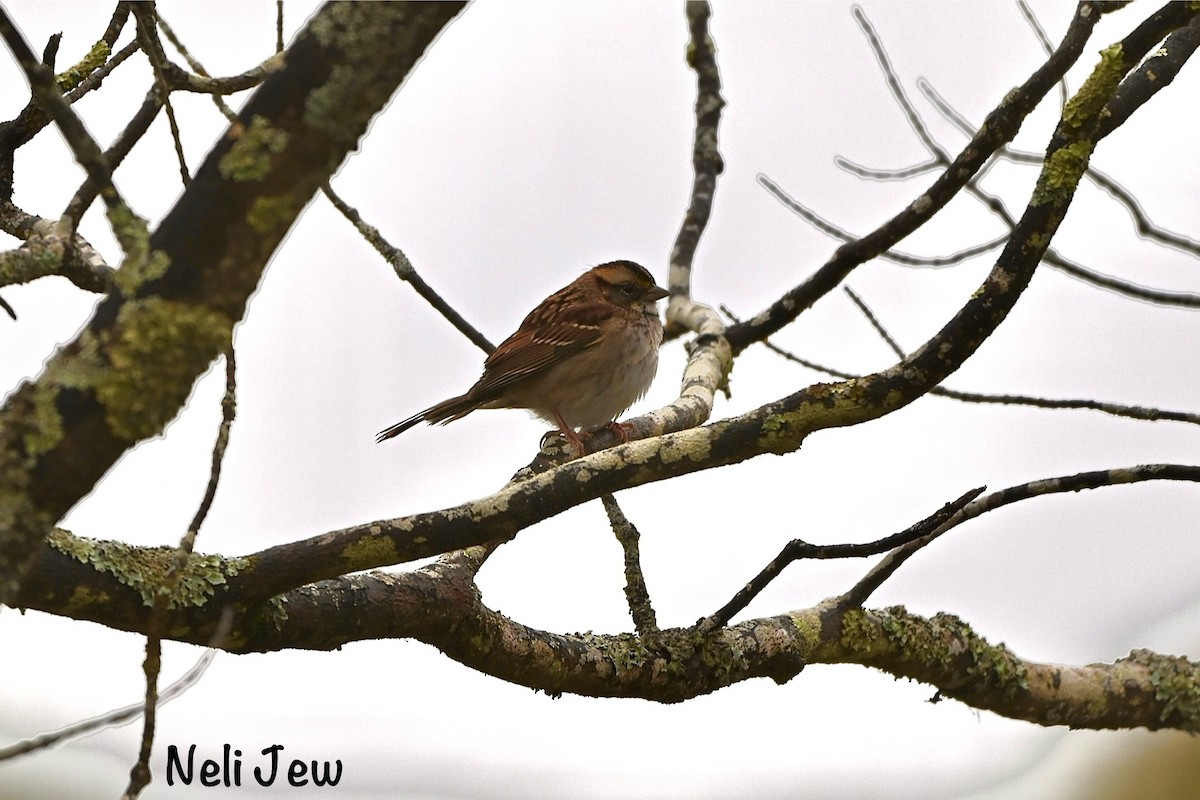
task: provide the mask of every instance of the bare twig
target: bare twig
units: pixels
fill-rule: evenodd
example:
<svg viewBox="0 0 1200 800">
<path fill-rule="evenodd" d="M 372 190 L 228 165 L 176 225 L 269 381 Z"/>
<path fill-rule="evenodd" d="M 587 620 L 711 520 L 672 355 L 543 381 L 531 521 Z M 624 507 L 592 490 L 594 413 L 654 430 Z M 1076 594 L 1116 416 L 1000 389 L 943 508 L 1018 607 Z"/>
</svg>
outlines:
<svg viewBox="0 0 1200 800">
<path fill-rule="evenodd" d="M 858 607 L 909 558 L 919 550 L 949 530 L 988 511 L 1023 500 L 1042 495 L 1069 492 L 1155 480 L 1200 481 L 1200 466 L 1173 464 L 1150 464 L 1080 473 L 1074 475 L 1044 479 L 1014 486 L 989 494 L 970 503 L 923 537 L 900 546 L 890 553 L 850 590 L 835 601 L 837 605 L 843 607 Z"/>
<path fill-rule="evenodd" d="M 623 549 L 626 581 L 625 594 L 636 631 L 643 639 L 655 637 L 659 631 L 655 613 L 652 607 L 640 561 L 639 543 L 640 535 L 638 530 L 628 519 L 611 494 L 607 494 L 601 498 L 615 536 Z"/>
<path fill-rule="evenodd" d="M 111 48 L 115 43 L 126 23 L 133 3 L 122 0 L 116 4 L 113 14 L 102 38 Z"/>
<path fill-rule="evenodd" d="M 933 184 L 891 219 L 867 235 L 840 247 L 830 259 L 804 281 L 785 293 L 762 312 L 730 329 L 729 341 L 736 353 L 789 324 L 842 281 L 854 268 L 886 251 L 924 224 L 944 207 L 998 150 L 1015 136 L 1025 118 L 1080 56 L 1093 28 L 1106 9 L 1099 3 L 1083 2 L 1079 6 L 1061 43 L 1052 56 L 1021 86 L 1006 95 L 963 150 Z"/>
<path fill-rule="evenodd" d="M 170 98 L 170 89 L 164 74 L 164 65 L 167 59 L 157 35 L 157 14 L 155 3 L 137 3 L 134 9 L 134 13 L 137 19 L 137 30 L 138 40 L 150 63 L 161 94 L 168 121 L 178 163 L 182 182 L 185 187 L 190 184 L 191 179 L 184 152 L 179 128 Z"/>
<path fill-rule="evenodd" d="M 1026 406 L 1049 409 L 1071 409 L 1100 411 L 1115 416 L 1148 421 L 1174 421 L 1200 425 L 1200 413 L 1174 411 L 1152 407 L 1135 406 L 1088 399 L 1055 399 L 1015 394 L 991 394 L 960 391 L 941 386 L 929 390 L 930 395 L 972 403 Z M 844 380 L 860 378 L 860 374 L 848 372 L 806 359 L 766 340 L 762 343 L 767 349 L 788 360 L 812 370 Z M 723 305 L 721 310 L 734 321 L 738 321 L 739 317 Z M 867 319 L 874 319 L 873 313 Z M 873 324 L 879 325 L 876 318 Z"/>
<path fill-rule="evenodd" d="M 1138 236 L 1193 256 L 1200 257 L 1200 242 L 1169 230 L 1154 223 L 1133 194 L 1115 179 L 1090 165 L 1084 176 L 1106 192 L 1125 208 L 1134 223 Z M 964 133 L 970 135 L 976 128 L 924 79 L 918 79 L 918 87 L 944 118 Z M 1020 150 L 1007 146 L 997 152 L 997 158 L 1019 163 L 1041 166 L 1045 155 Z"/>
<path fill-rule="evenodd" d="M 474 344 L 486 353 L 491 353 L 496 347 L 478 331 L 421 278 L 405 254 L 385 240 L 377 229 L 364 221 L 358 211 L 344 202 L 326 181 L 322 190 L 335 207 L 354 225 L 368 242 L 387 260 L 400 279 L 410 284 L 417 293 Z"/>
<path fill-rule="evenodd" d="M 967 402 L 1007 405 L 1020 405 L 1050 409 L 1079 409 L 1096 410 L 1116 416 L 1149 421 L 1163 420 L 1176 421 L 1200 425 L 1200 414 L 1165 410 L 1151 407 L 1132 406 L 1087 399 L 1053 399 L 1011 394 L 987 394 L 958 391 L 944 387 L 936 387 L 929 394 Z M 906 355 L 902 347 L 890 334 L 863 300 L 848 286 L 844 290 L 897 357 L 902 358 Z"/>
<path fill-rule="evenodd" d="M 282 61 L 274 55 L 260 64 L 239 75 L 220 78 L 213 77 L 184 45 L 171 27 L 160 13 L 156 13 L 158 27 L 184 59 L 195 74 L 189 73 L 168 60 L 163 66 L 165 78 L 173 89 L 210 94 L 218 107 L 231 122 L 237 118 L 234 112 L 224 103 L 223 96 L 258 86 L 268 74 L 282 65 Z"/>
<path fill-rule="evenodd" d="M 119 202 L 100 148 L 67 103 L 54 79 L 52 68 L 37 59 L 4 10 L 0 7 L 0 33 L 29 80 L 35 99 L 58 124 L 76 159 L 89 175 L 108 188 L 105 199 L 113 203 Z"/>
<path fill-rule="evenodd" d="M 1039 21 L 1026 0 L 1017 0 L 1018 9 L 1034 34 L 1046 55 L 1050 56 L 1053 52 L 1053 45 Z M 1059 81 L 1060 99 L 1060 111 L 1066 104 L 1070 94 L 1069 87 L 1065 76 Z"/>
<path fill-rule="evenodd" d="M 1003 246 L 1008 239 L 1008 234 L 983 243 L 943 256 L 919 256 L 892 249 L 879 254 L 879 258 L 903 265 L 939 268 L 958 264 L 985 253 L 992 252 Z M 784 206 L 818 230 L 844 243 L 854 242 L 856 238 L 853 234 L 829 221 L 798 201 L 767 176 L 759 173 L 757 181 Z M 858 173 L 861 168 L 853 166 L 843 160 L 834 160 L 849 171 Z"/>
<path fill-rule="evenodd" d="M 57 730 L 36 735 L 0 749 L 0 761 L 42 750 L 100 731 L 126 724 L 141 716 L 146 708 L 143 700 L 64 727 Z M 157 702 L 160 706 L 182 695 L 185 691 L 198 682 L 225 643 L 234 620 L 233 606 L 224 606 L 221 621 L 209 645 L 211 649 L 205 651 L 191 668 L 173 683 L 159 693 Z"/>
<path fill-rule="evenodd" d="M 884 76 L 887 87 L 917 137 L 936 160 L 939 165 L 945 166 L 950 164 L 951 160 L 949 153 L 942 148 L 932 136 L 920 115 L 905 92 L 893 65 L 874 27 L 861 6 L 853 6 L 852 15 L 867 40 L 869 46 Z"/>
<path fill-rule="evenodd" d="M 283 0 L 276 0 L 276 53 L 283 52 L 284 48 L 283 28 L 284 22 L 284 9 Z"/>
<path fill-rule="evenodd" d="M 116 140 L 104 153 L 105 163 L 112 169 L 116 169 L 140 139 L 146 134 L 162 106 L 162 96 L 156 88 L 152 87 L 148 92 L 141 106 L 128 123 Z M 82 184 L 64 210 L 63 217 L 76 225 L 93 202 L 101 185 L 90 177 Z"/>
<path fill-rule="evenodd" d="M 945 505 L 933 514 L 902 531 L 869 543 L 816 545 L 797 539 L 788 542 L 777 556 L 770 562 L 724 606 L 713 614 L 697 623 L 697 631 L 707 634 L 729 623 L 733 616 L 744 608 L 779 575 L 786 566 L 799 559 L 834 559 L 866 557 L 889 551 L 930 534 L 982 493 L 986 486 L 971 490 Z"/>
<path fill-rule="evenodd" d="M 236 365 L 234 351 L 231 346 L 226 353 L 226 386 L 222 401 L 222 418 L 212 452 L 210 472 L 204 495 L 191 522 L 176 551 L 163 583 L 155 594 L 150 620 L 147 626 L 147 643 L 144 670 L 146 681 L 143 730 L 138 760 L 131 770 L 129 783 L 121 800 L 134 800 L 151 780 L 149 762 L 155 730 L 158 702 L 157 681 L 161 666 L 161 642 L 166 626 L 166 615 L 194 548 L 195 540 L 214 500 L 232 424 L 236 415 Z"/>
<path fill-rule="evenodd" d="M 1200 307 L 1200 296 L 1153 289 L 1103 275 L 1068 260 L 1051 248 L 1047 252 L 1044 262 L 1086 282 L 1130 297 L 1166 305 Z M 916 109 L 903 90 L 892 63 L 869 21 L 860 9 L 855 9 L 855 17 L 868 40 L 884 75 L 891 94 L 919 139 L 932 154 L 936 163 L 943 166 L 949 165 L 949 156 L 932 137 Z M 852 241 L 849 235 L 823 220 L 818 225 L 816 215 L 785 195 L 779 188 L 764 183 L 777 197 L 811 224 L 844 241 Z M 990 242 L 970 248 L 951 258 L 918 260 L 914 258 L 883 254 L 891 260 L 911 265 L 930 266 L 947 266 L 992 249 L 995 244 Z M 1002 219 L 1011 232 L 1017 222 L 1007 211 L 1000 200 L 984 192 L 978 185 L 978 175 L 967 182 L 965 188 Z M 1008 150 L 1007 145 L 997 151 L 997 157 L 1004 157 Z M 962 123 L 961 116 L 956 114 L 958 123 Z M 949 106 L 934 103 L 940 108 Z M 1039 156 L 1034 163 L 1042 163 Z M 1171 36 L 1181 36 L 1179 31 Z"/>
</svg>

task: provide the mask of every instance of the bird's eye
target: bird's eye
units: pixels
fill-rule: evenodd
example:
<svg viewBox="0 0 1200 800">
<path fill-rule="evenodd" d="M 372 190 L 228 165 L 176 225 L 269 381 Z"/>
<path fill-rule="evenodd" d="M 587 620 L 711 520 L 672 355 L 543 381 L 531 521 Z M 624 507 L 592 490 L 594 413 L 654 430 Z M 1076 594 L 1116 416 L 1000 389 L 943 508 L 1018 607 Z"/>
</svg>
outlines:
<svg viewBox="0 0 1200 800">
<path fill-rule="evenodd" d="M 631 284 L 621 284 L 618 288 L 622 295 L 629 298 L 635 298 L 640 293 L 638 287 Z"/>
</svg>

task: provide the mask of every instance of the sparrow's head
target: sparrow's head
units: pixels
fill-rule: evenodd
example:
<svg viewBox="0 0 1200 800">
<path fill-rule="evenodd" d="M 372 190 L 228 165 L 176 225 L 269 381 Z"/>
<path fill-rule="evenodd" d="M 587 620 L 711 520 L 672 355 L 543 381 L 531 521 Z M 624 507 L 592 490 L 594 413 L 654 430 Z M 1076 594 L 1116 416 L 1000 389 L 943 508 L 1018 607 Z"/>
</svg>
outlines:
<svg viewBox="0 0 1200 800">
<path fill-rule="evenodd" d="M 657 314 L 656 301 L 669 296 L 669 292 L 656 284 L 652 275 L 647 269 L 632 261 L 618 260 L 596 266 L 590 272 L 596 279 L 601 290 L 611 302 L 623 306 L 643 305 L 649 313 Z"/>
</svg>

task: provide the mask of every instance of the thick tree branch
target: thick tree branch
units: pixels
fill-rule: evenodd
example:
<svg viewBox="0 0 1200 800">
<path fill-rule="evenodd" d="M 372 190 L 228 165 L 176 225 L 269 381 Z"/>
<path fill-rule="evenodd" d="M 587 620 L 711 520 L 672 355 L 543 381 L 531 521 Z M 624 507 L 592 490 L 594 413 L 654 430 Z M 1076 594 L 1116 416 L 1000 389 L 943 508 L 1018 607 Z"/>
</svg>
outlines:
<svg viewBox="0 0 1200 800">
<path fill-rule="evenodd" d="M 0 601 L 10 601 L 38 541 L 125 451 L 144 438 L 155 435 L 177 413 L 197 376 L 228 346 L 233 324 L 239 319 L 267 261 L 312 195 L 357 144 L 372 116 L 379 111 L 440 29 L 461 9 L 460 4 L 330 4 L 320 11 L 292 45 L 286 67 L 268 78 L 243 109 L 241 128 L 233 128 L 203 163 L 194 182 L 129 265 L 120 271 L 117 292 L 109 295 L 79 336 L 50 359 L 43 375 L 12 393 L 0 413 L 0 573 Z"/>
<path fill-rule="evenodd" d="M 628 487 L 734 463 L 768 452 L 781 453 L 796 450 L 811 431 L 863 422 L 899 409 L 942 381 L 988 337 L 1019 297 L 1068 207 L 1091 150 L 1086 137 L 1126 64 L 1118 47 L 1111 50 L 1069 107 L 1077 120 L 1091 120 L 1091 125 L 1064 125 L 1051 148 L 1041 182 L 1008 247 L 979 291 L 937 335 L 895 366 L 858 380 L 813 386 L 736 418 L 599 452 L 505 487 L 494 496 L 439 512 L 366 524 L 264 551 L 250 558 L 249 569 L 231 578 L 231 586 L 263 598 L 314 581 L 512 537 L 524 527 L 586 501 Z"/>
<path fill-rule="evenodd" d="M 524 527 L 586 501 L 633 486 L 734 463 L 762 454 L 792 452 L 814 430 L 849 425 L 880 417 L 908 404 L 935 386 L 958 367 L 1002 321 L 1027 284 L 1068 207 L 1085 168 L 1100 111 L 1138 55 L 1113 46 L 1069 106 L 1048 153 L 1042 175 L 1030 205 L 989 277 L 957 315 L 935 336 L 897 365 L 861 379 L 816 385 L 732 419 L 608 449 L 511 484 L 489 498 L 436 512 L 365 524 L 263 551 L 249 559 L 248 569 L 231 578 L 230 589 L 236 594 L 252 592 L 260 599 L 321 579 L 511 538 Z"/>
</svg>

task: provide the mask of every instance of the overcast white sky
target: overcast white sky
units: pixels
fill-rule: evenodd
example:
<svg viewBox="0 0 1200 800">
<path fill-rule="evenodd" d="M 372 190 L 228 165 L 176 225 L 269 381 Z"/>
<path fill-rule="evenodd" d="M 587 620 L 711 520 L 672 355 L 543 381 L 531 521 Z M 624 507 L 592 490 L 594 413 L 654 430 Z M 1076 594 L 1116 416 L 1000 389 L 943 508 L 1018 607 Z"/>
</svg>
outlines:
<svg viewBox="0 0 1200 800">
<path fill-rule="evenodd" d="M 1148 736 L 1048 731 L 948 702 L 927 704 L 933 689 L 854 666 L 814 666 L 784 687 L 756 680 L 680 705 L 539 695 L 468 670 L 418 642 L 355 642 L 336 653 L 220 654 L 200 685 L 161 711 L 149 798 L 206 797 L 206 790 L 164 786 L 165 747 L 171 743 L 217 759 L 224 742 L 252 755 L 277 742 L 290 757 L 344 762 L 337 798 L 674 797 L 973 798 L 1068 797 L 1076 778 L 1049 765 L 1071 752 L 1109 753 Z M 492 3 L 475 3 L 444 32 L 334 181 L 335 189 L 409 256 L 423 276 L 494 342 L 508 334 L 533 304 L 589 266 L 618 257 L 640 261 L 665 282 L 667 256 L 688 200 L 694 80 L 683 59 L 687 34 L 681 3 Z M 378 446 L 375 431 L 471 385 L 483 356 L 416 297 L 322 198 L 316 199 L 275 257 L 237 332 L 240 404 L 219 492 L 197 548 L 234 556 L 355 523 L 442 507 L 491 492 L 530 457 L 545 426 L 517 411 L 479 413 L 446 428 L 419 428 Z M 642 531 L 644 566 L 661 625 L 687 625 L 717 608 L 789 540 L 864 541 L 902 529 L 967 489 L 1144 462 L 1200 463 L 1200 432 L 1187 425 L 1122 421 L 1090 413 L 981 408 L 930 398 L 880 422 L 813 435 L 800 452 L 623 493 L 621 502 Z M 750 315 L 825 261 L 837 244 L 798 222 L 755 182 L 759 172 L 850 231 L 866 233 L 914 198 L 928 182 L 864 183 L 834 168 L 835 154 L 875 167 L 904 167 L 927 157 L 888 96 L 871 53 L 844 3 L 716 3 L 712 26 L 728 105 L 719 131 L 726 168 L 693 276 L 696 299 Z M 1189 485 L 1142 485 L 1024 503 L 962 527 L 907 565 L 871 602 L 955 613 L 1028 659 L 1074 663 L 1114 660 L 1136 646 L 1196 655 L 1199 492 Z M 948 384 L 956 388 L 1102 399 L 1197 411 L 1197 314 L 1129 302 L 1043 268 L 1003 328 Z M 975 123 L 1045 58 L 1012 3 L 867 3 L 865 7 L 908 89 L 952 153 L 964 143 L 915 92 L 921 75 Z M 0 744 L 140 699 L 143 640 L 98 626 L 4 609 L 0 628 Z M 491 558 L 479 579 L 487 603 L 526 624 L 560 632 L 629 630 L 619 548 L 594 503 L 526 531 Z M 203 491 L 224 374 L 210 372 L 166 435 L 132 451 L 63 524 L 78 534 L 153 545 L 177 543 Z M 1099 150 L 1093 163 L 1126 184 L 1159 224 L 1196 235 L 1195 64 Z M 1066 255 L 1103 272 L 1162 287 L 1200 292 L 1194 261 L 1138 241 L 1125 213 L 1088 188 L 1055 242 Z M 0 767 L 0 797 L 116 798 L 124 786 L 140 728 L 137 724 Z M 986 258 L 951 270 L 913 270 L 872 262 L 848 281 L 910 349 L 938 330 L 987 273 Z M 0 291 L 21 319 L 0 322 L 0 388 L 12 389 L 86 321 L 95 299 L 57 278 Z M 213 75 L 240 72 L 272 52 L 275 3 L 159 2 L 160 11 Z M 833 293 L 776 340 L 799 354 L 848 370 L 874 371 L 893 359 L 847 298 Z M 106 26 L 108 3 L 5 0 L 35 51 L 61 30 L 60 67 L 79 59 Z M 57 217 L 81 179 L 54 130 L 18 152 L 16 204 L 32 213 Z M 127 200 L 154 223 L 181 192 L 165 121 L 160 118 L 117 176 Z M 740 413 L 821 378 L 754 347 L 740 359 L 716 417 Z M 754 616 L 807 607 L 848 587 L 865 563 L 796 564 L 745 612 Z M 112 141 L 152 80 L 138 55 L 76 107 L 101 143 Z M 968 199 L 902 245 L 906 251 L 940 255 L 997 235 L 999 225 Z M 206 98 L 174 96 L 193 170 L 226 124 Z M 1140 2 L 1102 22 L 1070 84 L 1078 87 L 1098 52 L 1153 10 Z M 1036 177 L 1032 168 L 1000 167 L 987 179 L 1018 214 Z M 668 347 L 644 410 L 674 397 L 684 357 L 680 343 Z M 24 80 L 9 58 L 0 58 L 0 118 L 12 118 L 28 98 Z M 1025 125 L 1017 146 L 1042 151 L 1058 114 L 1050 102 Z M 1067 2 L 1033 3 L 1055 44 L 1073 11 Z M 201 650 L 167 644 L 164 682 L 184 673 Z M 83 232 L 115 264 L 120 256 L 94 208 Z M 289 39 L 316 4 L 285 3 Z"/>
</svg>

